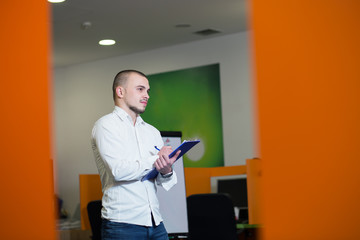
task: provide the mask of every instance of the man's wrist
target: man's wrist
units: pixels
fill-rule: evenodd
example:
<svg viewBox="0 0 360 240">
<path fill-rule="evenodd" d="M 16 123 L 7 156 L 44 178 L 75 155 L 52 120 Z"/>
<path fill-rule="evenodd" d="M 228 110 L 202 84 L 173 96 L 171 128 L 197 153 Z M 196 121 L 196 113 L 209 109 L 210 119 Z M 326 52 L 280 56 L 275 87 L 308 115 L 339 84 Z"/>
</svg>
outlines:
<svg viewBox="0 0 360 240">
<path fill-rule="evenodd" d="M 165 174 L 160 173 L 162 174 L 160 175 L 164 178 L 168 178 L 172 176 L 173 175 L 173 171 L 170 172 Z"/>
</svg>

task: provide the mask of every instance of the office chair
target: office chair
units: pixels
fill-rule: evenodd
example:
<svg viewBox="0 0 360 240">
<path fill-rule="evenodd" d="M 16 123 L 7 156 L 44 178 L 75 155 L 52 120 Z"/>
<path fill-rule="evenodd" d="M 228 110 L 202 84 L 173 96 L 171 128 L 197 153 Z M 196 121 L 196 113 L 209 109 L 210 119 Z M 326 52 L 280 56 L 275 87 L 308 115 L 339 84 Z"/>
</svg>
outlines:
<svg viewBox="0 0 360 240">
<path fill-rule="evenodd" d="M 92 240 L 101 240 L 101 223 L 102 225 L 101 212 L 102 204 L 101 200 L 94 200 L 96 201 L 92 201 L 87 204 L 87 210 L 90 224 L 92 233 L 92 237 L 91 235 Z"/>
<path fill-rule="evenodd" d="M 234 209 L 232 201 L 227 195 L 223 194 L 212 193 L 210 194 L 195 194 L 187 197 L 188 222 L 189 232 L 189 240 L 216 240 L 236 240 L 237 238 L 236 221 Z"/>
</svg>

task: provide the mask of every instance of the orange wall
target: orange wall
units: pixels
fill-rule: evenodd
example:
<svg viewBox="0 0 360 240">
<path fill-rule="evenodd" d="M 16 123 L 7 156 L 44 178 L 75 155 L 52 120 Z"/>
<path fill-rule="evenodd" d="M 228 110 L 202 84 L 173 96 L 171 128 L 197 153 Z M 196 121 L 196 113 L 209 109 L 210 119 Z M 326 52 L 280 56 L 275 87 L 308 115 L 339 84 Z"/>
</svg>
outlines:
<svg viewBox="0 0 360 240">
<path fill-rule="evenodd" d="M 252 43 L 254 47 L 255 69 L 259 122 L 259 142 L 264 184 L 262 204 L 264 209 L 264 239 L 293 239 L 360 239 L 360 231 L 358 225 L 360 221 L 360 193 L 359 189 L 360 179 L 360 82 L 360 2 L 348 0 L 310 0 L 292 1 L 286 0 L 270 1 L 252 0 L 251 22 L 254 34 Z"/>
<path fill-rule="evenodd" d="M 0 29 L 1 33 L 0 44 L 1 91 L 0 98 L 1 112 L 0 125 L 2 129 L 0 138 L 1 154 L 1 169 L 0 180 L 1 184 L 0 225 L 0 239 L 25 239 L 50 240 L 55 238 L 55 222 L 53 176 L 51 156 L 50 132 L 49 91 L 50 86 L 49 81 L 50 70 L 49 59 L 49 18 L 48 5 L 46 1 L 18 1 L 6 0 L 1 2 L 0 15 Z"/>
</svg>

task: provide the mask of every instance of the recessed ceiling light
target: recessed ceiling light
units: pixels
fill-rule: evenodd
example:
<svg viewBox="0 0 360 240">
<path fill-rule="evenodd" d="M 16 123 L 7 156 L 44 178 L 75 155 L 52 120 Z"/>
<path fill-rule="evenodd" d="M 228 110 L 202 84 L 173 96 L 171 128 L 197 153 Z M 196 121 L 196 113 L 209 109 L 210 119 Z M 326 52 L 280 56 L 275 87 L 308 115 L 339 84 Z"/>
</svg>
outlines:
<svg viewBox="0 0 360 240">
<path fill-rule="evenodd" d="M 105 39 L 98 42 L 100 43 L 98 44 L 102 45 L 106 45 L 106 46 L 110 45 L 114 45 L 116 43 L 115 40 L 109 39 Z"/>
<path fill-rule="evenodd" d="M 189 24 L 178 24 L 174 26 L 177 28 L 188 28 L 192 26 Z"/>
<path fill-rule="evenodd" d="M 86 30 L 91 28 L 92 27 L 92 23 L 90 21 L 86 21 L 81 24 L 81 29 Z"/>
<path fill-rule="evenodd" d="M 206 36 L 214 34 L 220 33 L 220 31 L 212 29 L 203 29 L 205 30 L 201 30 L 194 33 L 197 34 L 201 35 Z"/>
<path fill-rule="evenodd" d="M 48 2 L 53 3 L 60 3 L 65 1 L 67 0 L 48 0 Z"/>
</svg>

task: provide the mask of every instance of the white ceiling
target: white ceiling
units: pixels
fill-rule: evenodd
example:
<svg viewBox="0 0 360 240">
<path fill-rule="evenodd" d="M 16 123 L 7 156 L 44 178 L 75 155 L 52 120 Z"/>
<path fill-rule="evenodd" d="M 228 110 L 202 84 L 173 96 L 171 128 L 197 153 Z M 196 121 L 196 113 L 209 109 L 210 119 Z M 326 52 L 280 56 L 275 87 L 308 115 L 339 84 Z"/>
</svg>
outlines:
<svg viewBox="0 0 360 240">
<path fill-rule="evenodd" d="M 139 52 L 198 40 L 241 32 L 247 29 L 246 16 L 246 5 L 245 0 L 68 0 L 63 3 L 51 4 L 52 11 L 53 39 L 53 62 L 55 67 L 61 67 L 106 58 Z M 98 46 L 98 41 L 105 38 L 112 38 L 118 43 L 112 46 Z M 210 29 L 219 31 L 219 33 L 208 35 L 199 35 L 194 32 Z M 82 23 L 87 21 L 91 22 L 91 27 L 87 29 L 82 29 Z M 174 27 L 179 24 L 189 24 L 191 27 Z"/>
</svg>

